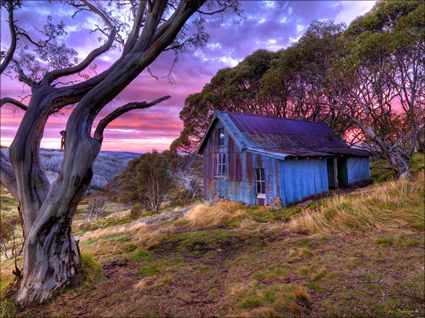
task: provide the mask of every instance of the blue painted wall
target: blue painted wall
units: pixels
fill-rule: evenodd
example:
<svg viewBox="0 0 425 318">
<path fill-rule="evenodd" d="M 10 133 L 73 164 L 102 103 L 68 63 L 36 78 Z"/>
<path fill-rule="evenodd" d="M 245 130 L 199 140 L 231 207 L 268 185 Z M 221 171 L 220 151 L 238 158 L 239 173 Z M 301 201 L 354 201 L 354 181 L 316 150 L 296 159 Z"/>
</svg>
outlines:
<svg viewBox="0 0 425 318">
<path fill-rule="evenodd" d="M 307 197 L 329 191 L 327 168 L 327 159 L 312 159 L 308 160 L 280 160 L 279 163 L 280 191 L 283 204 L 286 205 L 298 202 Z"/>
<path fill-rule="evenodd" d="M 263 168 L 266 176 L 266 204 L 270 204 L 276 197 L 280 197 L 284 206 L 301 201 L 307 197 L 329 191 L 327 164 L 327 159 L 288 159 L 282 160 L 263 154 L 252 153 L 241 149 L 236 139 L 230 130 L 224 127 L 222 122 L 217 121 L 212 128 L 203 152 L 204 194 L 205 199 L 212 200 L 216 197 L 224 198 L 234 201 L 242 202 L 249 205 L 258 205 L 256 190 L 255 175 L 255 168 Z M 369 163 L 368 158 L 359 158 L 353 157 L 347 159 L 347 172 L 349 184 L 370 178 Z M 226 176 L 217 176 L 217 157 L 220 152 L 226 152 L 227 167 Z M 225 128 L 225 146 L 218 146 L 217 128 Z"/>
<path fill-rule="evenodd" d="M 369 158 L 351 157 L 347 159 L 347 168 L 348 180 L 348 184 L 352 184 L 356 182 L 368 180 L 370 179 L 370 173 Z"/>
</svg>

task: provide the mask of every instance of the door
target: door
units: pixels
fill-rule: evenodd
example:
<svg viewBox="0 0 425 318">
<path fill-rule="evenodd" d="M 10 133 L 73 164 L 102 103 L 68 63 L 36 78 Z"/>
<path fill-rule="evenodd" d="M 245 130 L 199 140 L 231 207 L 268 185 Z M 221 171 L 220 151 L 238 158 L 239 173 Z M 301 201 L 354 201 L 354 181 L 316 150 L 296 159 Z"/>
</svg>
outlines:
<svg viewBox="0 0 425 318">
<path fill-rule="evenodd" d="M 338 187 L 338 180 L 337 176 L 338 172 L 336 160 L 336 158 L 328 158 L 327 161 L 328 181 L 329 187 L 330 189 L 334 189 Z"/>
<path fill-rule="evenodd" d="M 348 185 L 348 179 L 347 162 L 347 158 L 343 157 L 341 157 L 337 159 L 338 173 L 338 185 L 341 187 L 347 187 Z"/>
</svg>

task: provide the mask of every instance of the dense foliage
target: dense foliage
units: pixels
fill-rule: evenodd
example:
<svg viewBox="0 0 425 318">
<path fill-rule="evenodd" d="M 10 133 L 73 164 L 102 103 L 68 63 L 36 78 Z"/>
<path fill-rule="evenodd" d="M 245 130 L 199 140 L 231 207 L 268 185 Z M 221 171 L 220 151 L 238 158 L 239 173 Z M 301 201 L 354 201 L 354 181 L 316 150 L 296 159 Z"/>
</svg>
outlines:
<svg viewBox="0 0 425 318">
<path fill-rule="evenodd" d="M 292 46 L 277 52 L 258 50 L 234 67 L 220 70 L 200 92 L 189 96 L 180 115 L 185 127 L 179 137 L 172 145 L 172 149 L 191 151 L 197 147 L 212 117 L 214 110 L 219 110 L 263 114 L 286 118 L 305 119 L 325 122 L 352 143 L 362 143 L 390 160 L 393 168 L 399 175 L 408 174 L 408 159 L 414 151 L 424 147 L 422 114 L 424 110 L 425 86 L 424 57 L 424 37 L 425 23 L 424 3 L 417 1 L 400 2 L 382 1 L 377 4 L 371 12 L 353 21 L 349 27 L 326 22 L 313 22 L 299 41 Z"/>
</svg>

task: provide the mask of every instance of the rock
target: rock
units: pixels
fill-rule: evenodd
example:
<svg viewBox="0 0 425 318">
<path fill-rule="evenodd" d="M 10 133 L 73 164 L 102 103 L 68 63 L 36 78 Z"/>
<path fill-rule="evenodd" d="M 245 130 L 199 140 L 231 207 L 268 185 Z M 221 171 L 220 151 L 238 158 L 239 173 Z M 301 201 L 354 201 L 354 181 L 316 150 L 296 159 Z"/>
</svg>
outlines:
<svg viewBox="0 0 425 318">
<path fill-rule="evenodd" d="M 278 195 L 269 205 L 269 208 L 272 210 L 277 210 L 282 208 L 283 206 L 281 199 Z"/>
</svg>

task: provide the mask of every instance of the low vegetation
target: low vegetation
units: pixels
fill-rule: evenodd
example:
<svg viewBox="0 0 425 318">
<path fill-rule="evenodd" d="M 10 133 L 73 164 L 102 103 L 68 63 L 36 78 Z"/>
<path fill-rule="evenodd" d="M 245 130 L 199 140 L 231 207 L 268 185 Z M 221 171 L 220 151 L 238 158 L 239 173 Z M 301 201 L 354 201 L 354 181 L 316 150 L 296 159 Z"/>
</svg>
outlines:
<svg viewBox="0 0 425 318">
<path fill-rule="evenodd" d="M 338 196 L 326 200 L 324 204 L 316 208 L 308 208 L 303 212 L 301 216 L 291 221 L 290 226 L 291 229 L 303 231 L 307 230 L 311 233 L 340 232 L 354 230 L 366 232 L 373 229 L 382 230 L 388 230 L 400 228 L 424 231 L 424 222 L 425 222 L 423 213 L 424 191 L 424 178 L 422 174 L 412 180 L 392 181 L 366 189 L 352 195 Z"/>
<path fill-rule="evenodd" d="M 82 281 L 78 288 L 69 288 L 49 303 L 19 313 L 19 317 L 80 315 L 85 316 L 103 316 L 107 307 L 109 316 L 201 316 L 278 317 L 418 317 L 425 315 L 424 302 L 423 262 L 424 242 L 424 182 L 422 156 L 418 155 L 413 164 L 419 167 L 414 178 L 408 181 L 383 181 L 348 192 L 335 193 L 325 198 L 300 205 L 276 210 L 265 207 L 246 207 L 238 203 L 223 201 L 210 205 L 198 202 L 185 216 L 145 225 L 143 219 L 131 219 L 131 210 L 122 205 L 109 203 L 103 216 L 91 222 L 87 221 L 88 200 L 84 201 L 74 222 L 74 230 L 80 240 L 82 255 Z M 12 282 L 13 260 L 2 259 L 0 311 L 3 317 L 13 316 L 16 309 L 7 291 Z M 10 201 L 10 209 L 3 213 L 12 213 L 16 203 Z M 164 213 L 173 213 L 168 208 Z"/>
</svg>

